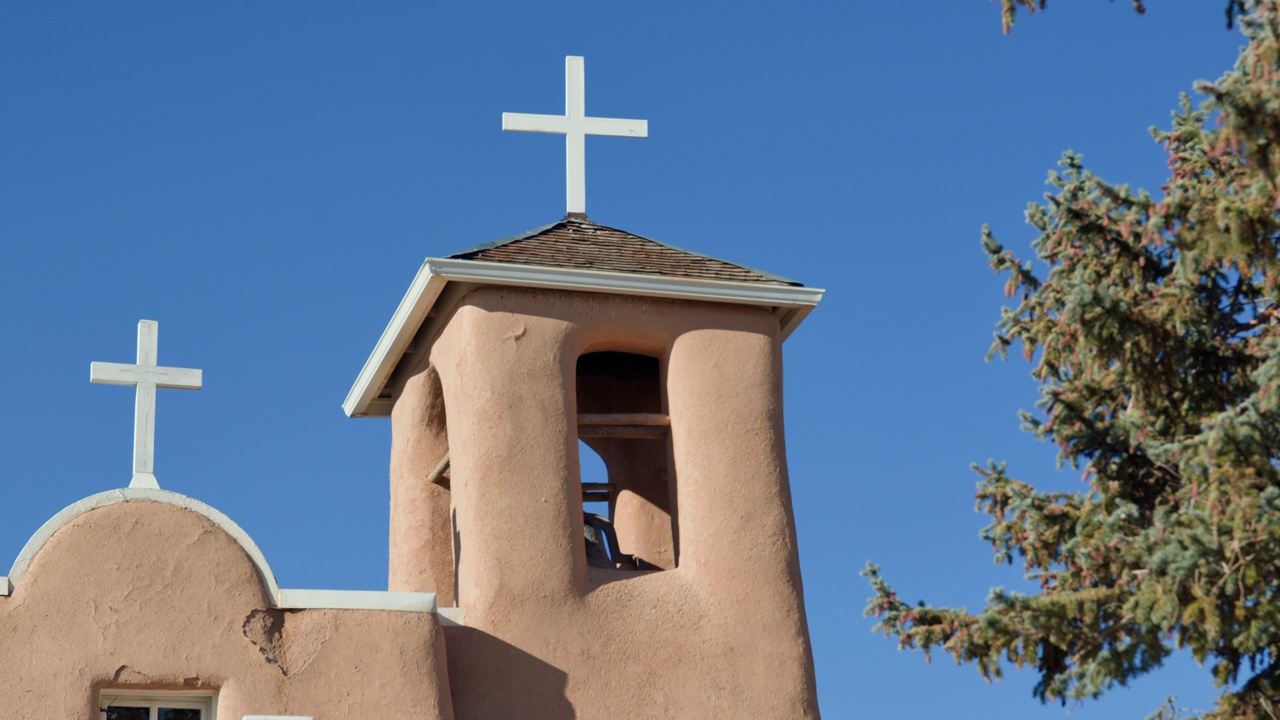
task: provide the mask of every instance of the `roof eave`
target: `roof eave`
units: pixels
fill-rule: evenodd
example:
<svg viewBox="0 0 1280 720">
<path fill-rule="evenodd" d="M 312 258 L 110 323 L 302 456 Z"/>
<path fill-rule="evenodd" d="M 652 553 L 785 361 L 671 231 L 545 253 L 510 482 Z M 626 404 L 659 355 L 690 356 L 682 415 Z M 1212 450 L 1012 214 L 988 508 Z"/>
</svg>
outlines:
<svg viewBox="0 0 1280 720">
<path fill-rule="evenodd" d="M 349 417 L 389 416 L 389 402 L 376 402 L 400 360 L 449 282 L 463 282 L 481 285 L 499 285 L 620 294 L 765 306 L 777 309 L 784 341 L 820 301 L 825 291 L 817 288 L 761 283 L 751 283 L 526 265 L 445 258 L 428 258 L 424 262 L 356 380 L 342 407 Z"/>
<path fill-rule="evenodd" d="M 348 417 L 387 416 L 381 412 L 368 412 L 394 371 L 397 364 L 447 284 L 447 279 L 433 273 L 428 259 L 419 270 L 359 374 L 343 404 L 343 409 Z"/>
</svg>

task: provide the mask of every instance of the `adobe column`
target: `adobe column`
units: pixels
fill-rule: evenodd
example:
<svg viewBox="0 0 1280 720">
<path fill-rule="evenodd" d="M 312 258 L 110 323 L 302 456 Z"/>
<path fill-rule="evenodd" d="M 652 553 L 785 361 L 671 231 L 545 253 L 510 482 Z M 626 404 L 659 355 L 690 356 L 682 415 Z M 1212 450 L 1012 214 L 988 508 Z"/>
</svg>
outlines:
<svg viewBox="0 0 1280 720">
<path fill-rule="evenodd" d="M 418 360 L 395 391 L 391 414 L 392 442 L 390 474 L 389 568 L 388 589 L 395 591 L 436 592 L 440 606 L 456 606 L 452 532 L 450 514 L 450 492 L 440 478 L 431 476 L 446 460 L 449 450 L 444 399 L 439 374 L 429 363 L 425 353 L 421 353 Z"/>
<path fill-rule="evenodd" d="M 816 688 L 805 614 L 784 445 L 779 327 L 774 316 L 760 309 L 722 306 L 722 311 L 706 311 L 704 328 L 687 331 L 674 341 L 668 365 L 668 394 L 678 486 L 681 545 L 680 567 L 695 574 L 692 581 L 715 607 L 717 641 L 752 661 L 731 670 L 761 717 L 817 717 Z"/>
<path fill-rule="evenodd" d="M 530 601 L 554 607 L 558 598 L 569 598 L 574 585 L 576 550 L 571 508 L 580 510 L 581 502 L 569 480 L 577 461 L 576 433 L 570 431 L 569 391 L 573 368 L 563 349 L 571 323 L 536 314 L 541 291 L 482 288 L 466 296 L 432 349 L 432 364 L 440 370 L 448 410 L 452 500 L 459 604 L 467 608 L 469 626 L 484 627 L 490 612 L 503 607 L 522 607 L 524 612 L 502 616 L 513 623 L 516 615 L 536 624 L 538 614 L 528 612 Z"/>
</svg>

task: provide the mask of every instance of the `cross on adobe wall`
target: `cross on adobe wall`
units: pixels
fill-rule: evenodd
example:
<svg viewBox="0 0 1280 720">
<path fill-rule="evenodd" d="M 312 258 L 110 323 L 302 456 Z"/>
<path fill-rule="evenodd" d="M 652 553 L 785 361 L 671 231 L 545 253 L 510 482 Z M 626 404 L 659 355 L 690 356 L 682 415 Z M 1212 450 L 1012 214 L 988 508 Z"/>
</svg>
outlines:
<svg viewBox="0 0 1280 720">
<path fill-rule="evenodd" d="M 134 365 L 99 362 L 91 362 L 91 383 L 136 386 L 133 475 L 129 487 L 159 488 L 154 474 L 154 448 L 156 391 L 157 387 L 199 390 L 202 384 L 202 370 L 157 366 L 158 322 L 149 320 L 141 320 L 138 325 L 137 360 Z"/>
</svg>

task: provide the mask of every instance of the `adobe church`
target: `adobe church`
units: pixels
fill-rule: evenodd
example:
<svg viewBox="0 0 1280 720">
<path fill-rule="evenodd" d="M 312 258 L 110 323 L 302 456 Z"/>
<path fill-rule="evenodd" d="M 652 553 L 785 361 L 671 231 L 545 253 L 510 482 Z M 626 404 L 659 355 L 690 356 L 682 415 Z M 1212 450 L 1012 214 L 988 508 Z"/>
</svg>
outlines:
<svg viewBox="0 0 1280 720">
<path fill-rule="evenodd" d="M 134 471 L 132 484 L 76 501 L 38 529 L 0 583 L 0 718 L 126 720 L 393 720 L 818 718 L 814 671 L 804 607 L 783 434 L 781 344 L 818 303 L 823 291 L 596 223 L 585 215 L 584 135 L 647 136 L 647 122 L 585 115 L 582 58 L 566 58 L 566 113 L 562 116 L 504 114 L 503 129 L 566 135 L 567 214 L 560 222 L 423 263 L 342 406 L 349 416 L 391 419 L 389 578 L 386 592 L 281 588 L 254 541 L 229 518 L 206 504 L 161 488 L 152 469 L 156 390 L 200 388 L 201 371 L 159 364 L 157 324 L 140 322 L 136 363 L 92 363 L 91 381 L 136 388 Z M 608 468 L 605 482 L 582 482 L 578 443 L 596 450 Z"/>
</svg>

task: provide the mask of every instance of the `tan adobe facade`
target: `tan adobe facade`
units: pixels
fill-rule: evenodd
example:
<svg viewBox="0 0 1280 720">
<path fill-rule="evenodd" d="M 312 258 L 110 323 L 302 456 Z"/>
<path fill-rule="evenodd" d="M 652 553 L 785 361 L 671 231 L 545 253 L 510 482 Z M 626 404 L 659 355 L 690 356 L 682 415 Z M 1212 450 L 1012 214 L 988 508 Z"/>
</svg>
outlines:
<svg viewBox="0 0 1280 720">
<path fill-rule="evenodd" d="M 252 540 L 217 510 L 165 490 L 133 488 L 106 492 L 73 505 L 37 532 L 0 588 L 0 715 L 16 718 L 101 718 L 113 696 L 207 697 L 203 720 L 268 717 L 481 720 L 504 718 L 818 718 L 814 671 L 804 607 L 783 432 L 782 341 L 820 299 L 821 291 L 570 216 L 553 226 L 424 264 L 344 405 L 349 415 L 391 418 L 389 580 L 385 594 L 282 590 Z M 609 472 L 606 483 L 583 483 L 579 466 L 580 442 L 599 454 Z"/>
</svg>

